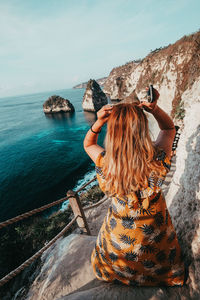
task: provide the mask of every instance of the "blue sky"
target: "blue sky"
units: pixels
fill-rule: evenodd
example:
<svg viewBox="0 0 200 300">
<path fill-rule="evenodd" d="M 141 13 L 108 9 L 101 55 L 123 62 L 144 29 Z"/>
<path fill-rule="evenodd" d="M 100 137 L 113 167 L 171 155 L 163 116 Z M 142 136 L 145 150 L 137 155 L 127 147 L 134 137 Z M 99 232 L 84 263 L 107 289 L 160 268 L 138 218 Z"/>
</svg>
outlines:
<svg viewBox="0 0 200 300">
<path fill-rule="evenodd" d="M 0 97 L 44 91 L 69 88 L 91 78 L 97 79 L 108 75 L 112 68 L 132 60 L 144 57 L 153 49 L 173 43 L 184 35 L 197 31 L 200 27 L 200 0 L 194 0 L 104 0 L 0 0 Z"/>
</svg>

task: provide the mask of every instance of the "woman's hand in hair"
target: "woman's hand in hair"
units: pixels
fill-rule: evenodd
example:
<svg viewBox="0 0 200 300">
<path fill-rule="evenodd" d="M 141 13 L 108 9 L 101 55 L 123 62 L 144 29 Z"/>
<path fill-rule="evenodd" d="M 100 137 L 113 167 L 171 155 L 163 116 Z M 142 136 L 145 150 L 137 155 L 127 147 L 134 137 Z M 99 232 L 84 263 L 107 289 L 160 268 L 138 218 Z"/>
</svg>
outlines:
<svg viewBox="0 0 200 300">
<path fill-rule="evenodd" d="M 112 111 L 113 105 L 107 104 L 108 105 L 104 105 L 97 113 L 98 120 L 103 126 L 106 123 Z"/>
<path fill-rule="evenodd" d="M 157 101 L 160 95 L 158 91 L 154 88 L 153 89 L 155 99 L 154 102 L 151 103 L 147 101 L 140 101 L 142 102 L 138 105 L 141 109 L 142 108 L 146 111 L 150 113 L 153 112 L 153 111 L 157 105 Z M 148 87 L 146 89 L 148 92 Z"/>
</svg>

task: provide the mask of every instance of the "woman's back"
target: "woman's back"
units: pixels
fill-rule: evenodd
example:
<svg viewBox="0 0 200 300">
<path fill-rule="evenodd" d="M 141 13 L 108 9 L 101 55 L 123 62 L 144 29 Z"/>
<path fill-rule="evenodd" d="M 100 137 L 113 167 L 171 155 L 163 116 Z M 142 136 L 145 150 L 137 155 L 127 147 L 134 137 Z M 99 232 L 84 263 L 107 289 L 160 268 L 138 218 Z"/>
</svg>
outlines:
<svg viewBox="0 0 200 300">
<path fill-rule="evenodd" d="M 84 148 L 96 165 L 97 178 L 102 191 L 108 195 L 111 200 L 111 204 L 98 235 L 94 250 L 91 256 L 91 260 L 95 274 L 98 279 L 110 282 L 117 281 L 130 285 L 158 286 L 163 285 L 173 286 L 178 285 L 183 285 L 185 270 L 181 255 L 181 251 L 173 225 L 161 190 L 161 186 L 170 167 L 169 155 L 170 155 L 175 134 L 174 124 L 170 117 L 156 104 L 157 99 L 154 103 L 120 103 L 113 107 L 105 106 L 97 113 L 98 118 L 86 135 L 84 142 Z M 159 135 L 153 144 L 149 133 L 148 120 L 141 106 L 154 116 L 160 128 Z M 97 144 L 97 135 L 102 127 L 107 121 L 107 131 L 104 143 L 105 149 Z M 156 100 L 160 94 L 155 90 Z"/>
<path fill-rule="evenodd" d="M 140 285 L 151 286 L 166 285 L 171 286 L 184 284 L 184 264 L 182 260 L 181 253 L 177 238 L 161 189 L 161 185 L 170 166 L 170 161 L 163 151 L 158 158 L 161 162 L 163 166 L 163 173 L 160 178 L 150 177 L 148 187 L 138 192 L 121 197 L 114 195 L 111 198 L 111 204 L 98 235 L 95 247 L 92 253 L 91 260 L 95 274 L 98 279 L 110 282 L 118 281 L 128 285 Z M 102 169 L 104 160 L 105 150 L 97 157 L 96 166 L 97 178 L 101 189 L 105 192 L 105 178 Z"/>
</svg>

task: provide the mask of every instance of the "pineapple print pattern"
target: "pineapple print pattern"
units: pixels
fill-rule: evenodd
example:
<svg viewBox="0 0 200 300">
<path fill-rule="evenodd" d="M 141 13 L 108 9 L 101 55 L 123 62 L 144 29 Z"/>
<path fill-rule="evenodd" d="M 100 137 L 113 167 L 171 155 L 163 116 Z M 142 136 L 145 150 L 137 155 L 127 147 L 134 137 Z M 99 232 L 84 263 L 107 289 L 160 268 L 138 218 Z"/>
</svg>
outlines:
<svg viewBox="0 0 200 300">
<path fill-rule="evenodd" d="M 158 158 L 163 166 L 163 173 L 161 178 L 156 178 L 152 175 L 149 180 L 149 186 L 136 194 L 127 195 L 123 197 L 115 195 L 111 198 L 111 202 L 98 235 L 95 246 L 91 255 L 91 261 L 95 276 L 100 280 L 108 282 L 120 282 L 127 285 L 138 286 L 157 286 L 164 285 L 168 286 L 183 285 L 185 270 L 181 251 L 173 225 L 163 196 L 160 187 L 166 175 L 170 168 L 170 161 L 164 152 Z M 103 158 L 105 154 L 104 150 L 98 157 L 96 163 L 96 168 L 97 177 L 101 190 L 105 192 L 104 184 L 105 180 L 102 171 Z"/>
</svg>

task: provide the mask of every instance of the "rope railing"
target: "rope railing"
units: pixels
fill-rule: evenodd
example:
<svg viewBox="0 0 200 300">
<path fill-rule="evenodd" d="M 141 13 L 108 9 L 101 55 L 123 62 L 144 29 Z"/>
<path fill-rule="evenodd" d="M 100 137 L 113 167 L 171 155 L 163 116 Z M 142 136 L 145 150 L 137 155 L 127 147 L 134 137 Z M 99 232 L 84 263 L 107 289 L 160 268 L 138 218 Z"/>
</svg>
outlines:
<svg viewBox="0 0 200 300">
<path fill-rule="evenodd" d="M 95 175 L 93 179 L 92 179 L 81 187 L 82 188 L 80 188 L 75 192 L 77 193 L 84 189 L 85 187 L 97 179 L 97 178 Z"/>
<path fill-rule="evenodd" d="M 98 206 L 107 200 L 109 198 L 106 196 L 104 196 L 101 200 L 96 203 L 93 204 L 85 207 L 83 209 L 85 212 L 87 210 Z"/>
<path fill-rule="evenodd" d="M 0 280 L 0 287 L 2 286 L 22 271 L 41 255 L 46 250 L 72 226 L 76 221 L 81 229 L 88 234 L 91 234 L 84 214 L 84 211 L 97 206 L 104 202 L 107 198 L 106 196 L 101 200 L 97 203 L 82 208 L 78 194 L 82 190 L 91 183 L 97 179 L 96 175 L 95 177 L 88 182 L 83 185 L 76 191 L 68 191 L 67 196 L 58 200 L 38 208 L 17 216 L 8 220 L 4 222 L 0 223 L 0 229 L 18 221 L 19 221 L 51 207 L 59 204 L 69 199 L 69 202 L 72 208 L 74 214 L 74 218 L 67 225 L 47 244 L 31 257 L 14 270 L 12 271 L 1 279 Z"/>
<path fill-rule="evenodd" d="M 51 207 L 59 204 L 69 199 L 69 196 L 62 198 L 53 202 L 43 206 L 39 208 L 34 209 L 30 211 L 12 218 L 0 223 L 0 229 L 9 225 L 13 223 L 17 222 L 21 220 L 29 217 L 35 214 L 43 211 Z M 95 177 L 85 184 L 80 188 L 76 191 L 75 190 L 75 194 L 76 194 L 82 190 L 88 185 L 92 182 L 96 180 L 96 175 Z"/>
<path fill-rule="evenodd" d="M 28 266 L 35 260 L 40 256 L 41 256 L 43 252 L 49 248 L 52 244 L 56 242 L 56 240 L 62 236 L 75 222 L 78 217 L 79 216 L 76 216 L 66 225 L 59 234 L 58 234 L 47 244 L 31 257 L 28 259 L 18 267 L 14 270 L 12 271 L 0 280 L 0 286 L 2 286 L 7 282 L 17 275 L 18 274 L 25 268 Z"/>
</svg>

